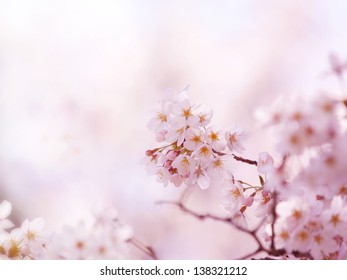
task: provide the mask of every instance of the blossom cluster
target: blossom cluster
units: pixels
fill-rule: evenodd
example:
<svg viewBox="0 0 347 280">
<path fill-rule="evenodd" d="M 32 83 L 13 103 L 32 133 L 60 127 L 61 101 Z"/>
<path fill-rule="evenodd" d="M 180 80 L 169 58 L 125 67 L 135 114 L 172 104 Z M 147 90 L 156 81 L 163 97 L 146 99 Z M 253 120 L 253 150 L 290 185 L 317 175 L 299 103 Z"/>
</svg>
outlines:
<svg viewBox="0 0 347 280">
<path fill-rule="evenodd" d="M 104 211 L 96 213 L 88 220 L 81 221 L 75 226 L 64 226 L 61 231 L 56 233 L 52 237 L 48 258 L 53 259 L 76 259 L 80 260 L 111 259 L 124 259 L 128 254 L 128 246 L 127 242 L 131 239 L 133 235 L 132 228 L 120 222 L 117 212 L 113 209 L 106 209 Z"/>
<path fill-rule="evenodd" d="M 263 127 L 270 130 L 276 142 L 276 152 L 281 161 L 275 164 L 272 156 L 265 152 L 259 153 L 257 161 L 252 161 L 237 156 L 233 153 L 245 151 L 243 144 L 245 133 L 240 131 L 226 131 L 210 126 L 212 112 L 201 105 L 192 105 L 185 91 L 173 95 L 161 103 L 161 109 L 150 122 L 149 126 L 155 133 L 158 142 L 164 142 L 163 146 L 147 151 L 148 162 L 151 166 L 151 170 L 165 186 L 170 182 L 177 186 L 184 184 L 188 186 L 198 185 L 202 190 L 216 183 L 223 186 L 224 199 L 222 203 L 229 212 L 233 223 L 247 228 L 246 210 L 253 207 L 256 216 L 262 217 L 263 222 L 264 242 L 273 250 L 290 254 L 297 252 L 309 258 L 320 259 L 347 259 L 347 160 L 346 103 L 330 96 L 326 93 L 321 93 L 309 99 L 302 97 L 292 98 L 289 102 L 277 101 L 268 109 L 258 112 L 258 118 Z M 239 180 L 234 177 L 229 161 L 231 158 L 257 166 L 258 185 L 248 184 L 247 180 Z"/>
<path fill-rule="evenodd" d="M 299 98 L 293 101 L 290 106 L 277 108 L 277 112 L 270 111 L 268 120 L 278 142 L 280 155 L 285 159 L 281 167 L 273 169 L 268 175 L 265 185 L 265 190 L 278 195 L 277 213 L 278 217 L 275 222 L 276 245 L 280 248 L 285 248 L 287 252 L 296 251 L 307 253 L 315 259 L 343 259 L 347 257 L 346 251 L 347 241 L 347 175 L 346 171 L 347 165 L 347 151 L 346 147 L 347 137 L 345 126 L 346 122 L 346 108 L 342 102 L 326 95 L 319 95 L 310 100 L 306 101 Z"/>
<path fill-rule="evenodd" d="M 11 213 L 12 207 L 11 203 L 7 201 L 3 201 L 0 205 L 0 259 L 123 259 L 127 254 L 127 243 L 132 237 L 132 230 L 129 226 L 122 224 L 119 220 L 116 212 L 112 209 L 94 214 L 88 221 L 81 221 L 77 226 L 69 226 L 63 227 L 61 231 L 55 232 L 49 232 L 44 229 L 45 223 L 42 218 L 36 218 L 31 221 L 25 220 L 20 227 L 16 228 L 11 220 L 8 219 Z"/>
<path fill-rule="evenodd" d="M 147 165 L 150 171 L 156 175 L 158 180 L 165 185 L 172 183 L 177 187 L 182 185 L 191 186 L 197 186 L 203 190 L 211 186 L 221 184 L 231 171 L 228 162 L 230 159 L 230 152 L 237 152 L 242 153 L 244 150 L 243 142 L 246 137 L 246 133 L 237 128 L 225 131 L 213 125 L 210 125 L 212 117 L 212 111 L 201 105 L 191 103 L 187 95 L 187 90 L 170 94 L 167 99 L 161 101 L 161 106 L 149 123 L 148 126 L 155 134 L 157 141 L 164 144 L 161 146 L 147 151 Z"/>
<path fill-rule="evenodd" d="M 211 124 L 213 112 L 202 105 L 191 103 L 186 90 L 179 92 L 175 92 L 160 102 L 161 106 L 147 126 L 155 133 L 157 142 L 165 143 L 161 146 L 146 152 L 147 159 L 146 164 L 150 172 L 155 174 L 158 181 L 166 186 L 170 183 L 176 186 L 198 187 L 204 189 L 213 186 L 221 187 L 223 197 L 223 205 L 231 215 L 235 223 L 246 226 L 245 213 L 248 208 L 256 205 L 257 215 L 262 216 L 270 206 L 271 193 L 264 190 L 262 185 L 253 186 L 244 181 L 235 179 L 231 165 L 231 160 L 238 160 L 242 162 L 257 165 L 258 174 L 265 174 L 273 168 L 273 158 L 266 152 L 259 153 L 258 162 L 246 159 L 236 155 L 235 153 L 242 154 L 245 150 L 244 141 L 248 138 L 248 134 L 235 125 L 233 129 L 224 130 Z"/>
<path fill-rule="evenodd" d="M 0 259 L 39 259 L 45 254 L 46 248 L 46 240 L 42 231 L 44 227 L 44 220 L 41 218 L 37 218 L 31 221 L 26 220 L 22 223 L 21 227 L 15 228 L 11 220 L 8 219 L 12 209 L 11 203 L 7 201 L 0 202 Z"/>
</svg>

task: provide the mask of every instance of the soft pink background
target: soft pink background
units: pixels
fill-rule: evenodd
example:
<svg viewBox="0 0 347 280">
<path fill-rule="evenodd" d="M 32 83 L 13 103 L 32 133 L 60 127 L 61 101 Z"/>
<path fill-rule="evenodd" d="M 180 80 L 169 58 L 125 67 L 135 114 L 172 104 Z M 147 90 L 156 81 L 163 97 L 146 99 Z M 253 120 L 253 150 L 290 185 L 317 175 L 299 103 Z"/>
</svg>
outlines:
<svg viewBox="0 0 347 280">
<path fill-rule="evenodd" d="M 181 89 L 189 82 L 192 101 L 204 103 L 214 111 L 214 123 L 227 127 L 238 123 L 251 132 L 246 156 L 256 158 L 258 151 L 270 150 L 271 139 L 254 124 L 253 114 L 256 106 L 268 104 L 279 93 L 285 97 L 292 92 L 312 93 L 319 88 L 338 90 L 337 83 L 331 78 L 323 79 L 320 75 L 328 70 L 328 55 L 333 51 L 345 58 L 347 54 L 346 19 L 347 4 L 343 1 L 314 0 L 300 1 L 253 0 L 217 1 L 194 0 L 162 1 L 93 1 L 77 0 L 37 1 L 1 0 L 0 8 L 0 200 L 7 199 L 13 202 L 16 220 L 41 216 L 46 219 L 49 228 L 56 229 L 63 224 L 75 222 L 99 203 L 114 205 L 118 210 L 123 221 L 133 226 L 137 237 L 155 248 L 162 259 L 190 259 L 237 258 L 251 249 L 254 244 L 227 227 L 213 222 L 202 223 L 182 214 L 172 207 L 155 205 L 155 201 L 163 199 L 177 199 L 182 190 L 171 187 L 165 189 L 148 176 L 140 162 L 146 149 L 156 146 L 152 135 L 145 127 L 159 100 L 168 88 Z M 218 201 L 219 190 L 210 190 L 199 194 L 189 204 L 198 211 L 225 214 Z M 248 177 L 249 172 L 241 168 L 238 173 Z"/>
</svg>

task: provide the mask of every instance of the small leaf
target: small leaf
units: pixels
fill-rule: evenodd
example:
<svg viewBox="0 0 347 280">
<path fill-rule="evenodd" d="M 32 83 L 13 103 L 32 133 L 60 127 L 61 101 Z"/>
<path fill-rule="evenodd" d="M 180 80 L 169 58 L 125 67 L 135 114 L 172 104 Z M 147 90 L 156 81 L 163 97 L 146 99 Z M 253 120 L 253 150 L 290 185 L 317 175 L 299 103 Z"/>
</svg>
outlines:
<svg viewBox="0 0 347 280">
<path fill-rule="evenodd" d="M 264 183 L 264 178 L 263 180 L 262 176 L 259 175 L 259 178 L 261 186 L 263 187 L 265 182 Z"/>
<path fill-rule="evenodd" d="M 240 209 L 240 212 L 243 213 L 246 211 L 247 207 L 248 206 L 243 205 Z"/>
</svg>

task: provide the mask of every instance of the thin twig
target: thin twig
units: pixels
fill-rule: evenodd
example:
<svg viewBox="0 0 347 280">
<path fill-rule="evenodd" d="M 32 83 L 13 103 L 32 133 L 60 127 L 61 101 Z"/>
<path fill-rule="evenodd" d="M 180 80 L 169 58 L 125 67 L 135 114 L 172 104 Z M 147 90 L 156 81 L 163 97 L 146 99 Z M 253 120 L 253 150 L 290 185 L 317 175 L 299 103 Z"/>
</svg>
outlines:
<svg viewBox="0 0 347 280">
<path fill-rule="evenodd" d="M 248 254 L 240 258 L 240 260 L 247 260 L 251 258 L 257 254 L 263 252 L 263 249 L 258 247 L 255 251 Z"/>
<path fill-rule="evenodd" d="M 200 214 L 193 211 L 187 208 L 184 204 L 180 202 L 170 201 L 158 201 L 157 204 L 168 204 L 173 205 L 177 207 L 183 212 L 192 216 L 198 219 L 199 220 L 204 220 L 208 219 L 220 222 L 225 223 L 249 235 L 254 239 L 258 246 L 256 250 L 253 252 L 249 254 L 242 258 L 250 257 L 260 252 L 265 252 L 269 253 L 269 249 L 265 248 L 261 241 L 257 235 L 257 233 L 260 228 L 263 224 L 265 220 L 262 220 L 259 224 L 254 230 L 250 230 L 243 227 L 239 225 L 234 222 L 233 221 L 231 217 L 221 217 L 210 214 Z"/>
<path fill-rule="evenodd" d="M 234 154 L 231 154 L 235 160 L 249 164 L 257 166 L 258 164 L 258 162 L 254 160 L 252 160 L 238 156 Z M 229 154 L 227 154 L 222 152 L 217 151 L 213 149 L 213 152 L 218 155 L 220 156 L 224 156 Z"/>
<path fill-rule="evenodd" d="M 257 166 L 258 164 L 258 162 L 254 160 L 247 159 L 236 155 L 234 154 L 231 155 L 233 156 L 235 160 L 246 163 L 248 164 Z"/>
<path fill-rule="evenodd" d="M 209 213 L 205 214 L 201 214 L 193 211 L 187 208 L 182 202 L 168 201 L 158 201 L 157 204 L 168 204 L 173 205 L 179 208 L 183 212 L 192 216 L 199 220 L 204 220 L 208 219 L 224 223 L 237 229 L 244 233 L 245 233 L 251 236 L 257 244 L 257 248 L 253 252 L 249 253 L 239 259 L 245 260 L 252 257 L 259 253 L 263 252 L 271 256 L 277 257 L 284 256 L 290 253 L 294 255 L 296 258 L 307 259 L 313 259 L 309 253 L 304 253 L 296 251 L 288 252 L 284 249 L 276 249 L 274 241 L 271 242 L 270 249 L 264 246 L 257 234 L 259 230 L 264 224 L 266 220 L 265 218 L 261 221 L 255 229 L 251 230 L 245 228 L 237 224 L 233 221 L 231 217 L 221 217 L 210 214 Z M 273 219 L 273 225 L 275 220 Z"/>
<path fill-rule="evenodd" d="M 273 194 L 273 203 L 271 212 L 272 214 L 271 231 L 272 232 L 271 239 L 271 243 L 270 248 L 271 250 L 275 250 L 275 224 L 277 220 L 278 216 L 276 211 L 277 201 L 277 194 L 275 191 Z"/>
<path fill-rule="evenodd" d="M 151 246 L 147 246 L 137 239 L 133 237 L 134 238 L 129 239 L 128 242 L 133 245 L 142 252 L 154 260 L 158 260 L 158 259 L 154 250 Z"/>
</svg>

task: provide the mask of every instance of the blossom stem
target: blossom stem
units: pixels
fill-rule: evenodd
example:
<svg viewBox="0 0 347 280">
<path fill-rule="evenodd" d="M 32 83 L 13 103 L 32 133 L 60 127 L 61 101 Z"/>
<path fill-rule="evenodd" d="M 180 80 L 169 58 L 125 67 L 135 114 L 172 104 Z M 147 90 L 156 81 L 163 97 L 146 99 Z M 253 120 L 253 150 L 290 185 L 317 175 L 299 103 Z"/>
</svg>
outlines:
<svg viewBox="0 0 347 280">
<path fill-rule="evenodd" d="M 275 245 L 275 224 L 277 220 L 278 216 L 276 211 L 277 201 L 277 193 L 275 192 L 273 192 L 273 203 L 271 211 L 272 213 L 271 234 L 271 241 L 270 248 L 271 250 L 275 250 L 276 246 Z"/>
<path fill-rule="evenodd" d="M 128 242 L 133 245 L 142 252 L 154 260 L 158 260 L 158 259 L 154 250 L 151 246 L 147 246 L 137 239 L 133 237 L 134 238 L 129 239 L 129 241 Z"/>
<path fill-rule="evenodd" d="M 237 224 L 233 221 L 231 217 L 221 217 L 210 214 L 201 214 L 193 211 L 186 207 L 182 202 L 168 201 L 158 201 L 157 204 L 169 204 L 173 205 L 177 207 L 183 212 L 192 216 L 198 219 L 199 220 L 204 220 L 208 219 L 225 223 L 249 235 L 254 239 L 258 246 L 256 250 L 253 252 L 243 257 L 242 259 L 248 258 L 252 256 L 261 252 L 266 252 L 271 255 L 271 252 L 265 247 L 264 246 L 257 235 L 258 230 L 259 230 L 264 223 L 264 219 L 261 222 L 255 229 L 251 230 L 245 228 Z"/>
<path fill-rule="evenodd" d="M 242 188 L 245 190 L 252 189 L 254 189 L 258 190 L 262 189 L 262 186 L 254 186 L 246 182 L 239 180 L 237 181 L 243 185 L 249 186 L 247 187 Z"/>
</svg>

